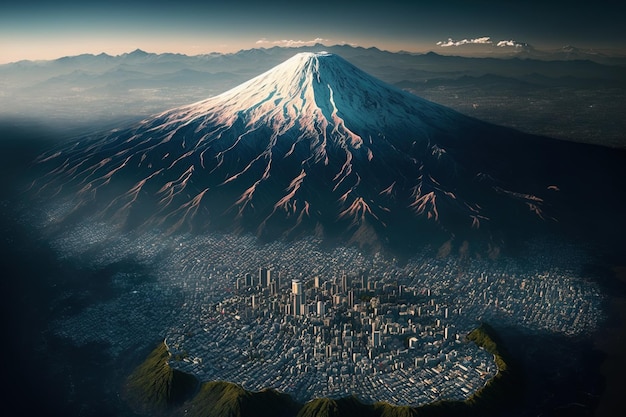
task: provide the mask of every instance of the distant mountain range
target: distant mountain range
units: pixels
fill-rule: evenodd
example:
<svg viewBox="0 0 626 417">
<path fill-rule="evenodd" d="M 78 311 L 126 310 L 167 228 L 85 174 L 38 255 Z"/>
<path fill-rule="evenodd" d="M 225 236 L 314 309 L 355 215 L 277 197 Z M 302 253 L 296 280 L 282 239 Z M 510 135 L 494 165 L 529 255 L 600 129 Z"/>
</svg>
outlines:
<svg viewBox="0 0 626 417">
<path fill-rule="evenodd" d="M 573 60 L 588 60 L 607 65 L 623 65 L 626 61 L 626 56 L 622 52 L 607 50 L 599 50 L 587 48 L 580 48 L 570 45 L 566 45 L 560 48 L 546 49 L 537 49 L 530 44 L 511 41 L 492 42 L 490 40 L 486 43 L 464 42 L 457 42 L 450 45 L 444 41 L 437 50 L 440 54 L 480 58 L 488 57 L 497 58 L 511 58 L 530 59 L 554 61 Z"/>
<path fill-rule="evenodd" d="M 51 61 L 24 61 L 0 66 L 0 119 L 40 121 L 65 129 L 74 126 L 82 129 L 115 124 L 121 119 L 130 121 L 219 94 L 277 65 L 299 52 L 319 52 L 323 50 L 338 55 L 377 78 L 471 116 L 533 133 L 587 142 L 604 143 L 613 146 L 626 146 L 626 123 L 621 116 L 626 100 L 626 59 L 618 57 L 593 61 L 574 58 L 598 56 L 570 48 L 545 56 L 564 60 L 535 59 L 519 53 L 513 58 L 474 58 L 436 54 L 394 53 L 373 48 L 316 45 L 311 47 L 255 49 L 229 54 L 211 54 L 192 56 L 177 54 L 154 54 L 138 50 L 117 56 L 88 54 L 62 58 Z M 549 126 L 544 122 L 546 112 L 552 113 Z"/>
<path fill-rule="evenodd" d="M 549 230 L 575 212 L 588 210 L 588 201 L 577 193 L 593 184 L 597 192 L 604 175 L 588 157 L 588 150 L 570 144 L 530 135 L 478 121 L 384 83 L 333 53 L 299 53 L 260 75 L 217 96 L 158 114 L 131 126 L 66 145 L 43 156 L 39 163 L 50 173 L 36 185 L 45 196 L 69 191 L 77 207 L 118 219 L 130 227 L 157 227 L 169 232 L 190 231 L 252 232 L 263 239 L 294 238 L 311 234 L 372 249 L 416 250 L 421 244 L 456 239 L 484 239 L 491 244 L 512 235 L 537 230 Z M 615 196 L 608 195 L 602 202 L 594 201 L 591 206 L 602 207 Z M 579 175 L 584 163 L 590 172 Z M 144 53 L 133 53 L 144 60 Z"/>
<path fill-rule="evenodd" d="M 138 50 L 116 56 L 104 54 L 95 55 L 89 54 L 65 57 L 50 61 L 21 61 L 0 66 L 0 74 L 12 77 L 17 86 L 31 86 L 74 72 L 84 75 L 105 76 L 112 80 L 119 70 L 121 77 L 143 74 L 158 76 L 177 73 L 182 70 L 190 70 L 208 74 L 231 73 L 245 78 L 266 70 L 300 52 L 319 52 L 323 50 L 339 55 L 366 71 L 390 83 L 396 82 L 403 78 L 402 71 L 409 71 L 410 77 L 415 77 L 414 70 L 427 77 L 433 74 L 464 75 L 477 75 L 487 73 L 512 76 L 534 72 L 550 76 L 576 76 L 586 78 L 623 79 L 620 68 L 610 68 L 626 66 L 626 57 L 606 57 L 600 54 L 585 53 L 578 49 L 570 47 L 557 51 L 532 54 L 518 54 L 513 56 L 471 57 L 430 52 L 423 54 L 404 52 L 390 52 L 373 48 L 365 48 L 346 45 L 327 46 L 320 44 L 314 46 L 292 47 L 275 47 L 267 49 L 251 49 L 228 54 L 215 53 L 192 56 L 168 53 L 156 54 Z M 598 56 L 604 59 L 595 60 Z"/>
</svg>

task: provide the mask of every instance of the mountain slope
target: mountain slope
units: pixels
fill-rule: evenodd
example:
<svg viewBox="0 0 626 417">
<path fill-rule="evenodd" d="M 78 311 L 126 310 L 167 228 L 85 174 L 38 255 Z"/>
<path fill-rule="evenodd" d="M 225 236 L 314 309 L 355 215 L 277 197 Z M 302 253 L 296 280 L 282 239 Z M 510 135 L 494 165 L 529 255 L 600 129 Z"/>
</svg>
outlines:
<svg viewBox="0 0 626 417">
<path fill-rule="evenodd" d="M 293 237 L 313 232 L 376 248 L 382 245 L 401 246 L 413 241 L 464 235 L 474 230 L 497 230 L 509 227 L 512 218 L 523 227 L 552 218 L 545 203 L 559 188 L 550 181 L 550 164 L 530 164 L 542 139 L 483 123 L 383 83 L 356 68 L 338 56 L 322 53 L 301 53 L 245 83 L 218 96 L 154 116 L 132 127 L 82 141 L 40 157 L 40 162 L 50 173 L 38 184 L 44 192 L 71 191 L 80 208 L 95 203 L 103 214 L 117 216 L 130 226 L 159 226 L 169 231 L 184 230 L 251 231 L 264 238 Z"/>
<path fill-rule="evenodd" d="M 126 381 L 124 393 L 136 407 L 140 411 L 162 412 L 191 398 L 197 389 L 199 383 L 194 376 L 182 372 L 171 368 L 168 363 L 170 355 L 166 345 L 163 343 L 153 350 L 143 363 L 136 368 Z"/>
</svg>

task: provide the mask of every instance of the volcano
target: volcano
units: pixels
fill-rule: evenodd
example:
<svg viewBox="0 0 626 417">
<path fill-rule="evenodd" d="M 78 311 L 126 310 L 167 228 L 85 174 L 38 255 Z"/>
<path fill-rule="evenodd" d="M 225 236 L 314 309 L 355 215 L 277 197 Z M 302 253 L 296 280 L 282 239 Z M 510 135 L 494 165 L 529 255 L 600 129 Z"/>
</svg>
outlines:
<svg viewBox="0 0 626 417">
<path fill-rule="evenodd" d="M 554 220 L 551 199 L 558 195 L 559 184 L 552 182 L 551 151 L 547 154 L 541 138 L 478 121 L 394 87 L 368 75 L 337 55 L 323 53 L 300 53 L 272 69 L 220 95 L 156 115 L 131 126 L 84 139 L 42 156 L 38 161 L 49 173 L 39 181 L 40 191 L 54 194 L 66 190 L 78 207 L 116 218 L 127 227 L 157 227 L 169 232 L 192 231 L 252 232 L 264 239 L 291 238 L 313 234 L 373 248 L 388 245 L 399 247 L 438 238 L 491 234 L 514 226 L 521 229 Z"/>
</svg>

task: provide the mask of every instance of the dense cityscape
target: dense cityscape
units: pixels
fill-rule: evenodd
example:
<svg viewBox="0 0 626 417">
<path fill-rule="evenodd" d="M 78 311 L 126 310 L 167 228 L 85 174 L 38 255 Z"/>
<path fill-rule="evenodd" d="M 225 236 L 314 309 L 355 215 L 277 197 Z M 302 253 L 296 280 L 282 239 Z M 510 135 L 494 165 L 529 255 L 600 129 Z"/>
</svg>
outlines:
<svg viewBox="0 0 626 417">
<path fill-rule="evenodd" d="M 312 279 L 313 288 L 300 279 L 293 279 L 288 290 L 280 281 L 280 274 L 266 268 L 260 268 L 258 278 L 248 274 L 237 280 L 237 294 L 203 310 L 193 324 L 185 325 L 168 335 L 166 342 L 171 353 L 183 363 L 174 361 L 175 367 L 198 376 L 202 380 L 230 380 L 254 391 L 270 387 L 292 394 L 296 399 L 304 401 L 317 397 L 337 398 L 354 395 L 367 402 L 384 401 L 395 404 L 423 404 L 439 398 L 462 399 L 481 387 L 497 371 L 493 359 L 487 352 L 470 343 L 462 342 L 450 316 L 458 313 L 436 302 L 430 291 L 372 281 L 363 273 L 357 283 L 344 273 L 336 282 L 324 281 L 318 276 Z"/>
<path fill-rule="evenodd" d="M 580 271 L 584 260 L 575 248 L 537 241 L 528 248 L 532 256 L 523 263 L 504 257 L 494 260 L 458 255 L 444 256 L 434 248 L 401 264 L 396 259 L 382 254 L 368 255 L 352 247 L 324 248 L 320 239 L 309 238 L 293 242 L 258 243 L 252 235 L 165 236 L 157 233 L 123 233 L 105 224 L 91 221 L 61 233 L 53 242 L 60 257 L 87 259 L 94 270 L 123 261 L 152 269 L 122 268 L 111 275 L 116 296 L 59 319 L 53 325 L 53 333 L 81 346 L 94 341 L 108 344 L 110 354 L 115 357 L 157 339 L 164 340 L 172 355 L 171 366 L 197 376 L 201 381 L 224 380 L 238 383 L 251 390 L 272 387 L 290 394 L 299 400 L 354 395 L 367 402 L 387 401 L 393 404 L 419 405 L 439 399 L 464 399 L 480 388 L 497 372 L 493 357 L 464 337 L 482 321 L 523 327 L 527 332 L 550 332 L 572 336 L 591 333 L 602 318 L 599 289 Z M 55 212 L 48 212 L 47 224 L 54 223 Z"/>
</svg>

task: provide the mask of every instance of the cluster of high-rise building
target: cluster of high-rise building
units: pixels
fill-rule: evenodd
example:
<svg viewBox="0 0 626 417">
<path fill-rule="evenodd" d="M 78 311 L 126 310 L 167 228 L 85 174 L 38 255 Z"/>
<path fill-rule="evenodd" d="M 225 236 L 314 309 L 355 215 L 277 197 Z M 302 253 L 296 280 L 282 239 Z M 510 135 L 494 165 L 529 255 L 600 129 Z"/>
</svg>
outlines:
<svg viewBox="0 0 626 417">
<path fill-rule="evenodd" d="M 236 279 L 236 290 L 228 297 L 203 309 L 204 313 L 195 319 L 195 325 L 172 330 L 166 340 L 173 358 L 172 366 L 197 375 L 201 380 L 224 379 L 239 383 L 252 390 L 272 387 L 289 393 L 302 401 L 321 396 L 337 397 L 355 395 L 366 401 L 386 400 L 394 403 L 415 405 L 440 398 L 463 399 L 480 387 L 497 371 L 492 357 L 480 348 L 464 340 L 448 307 L 427 290 L 382 281 L 365 273 L 354 275 L 343 273 L 335 277 L 299 277 L 288 280 L 276 269 L 261 267 L 257 279 L 253 273 L 246 273 Z"/>
</svg>

